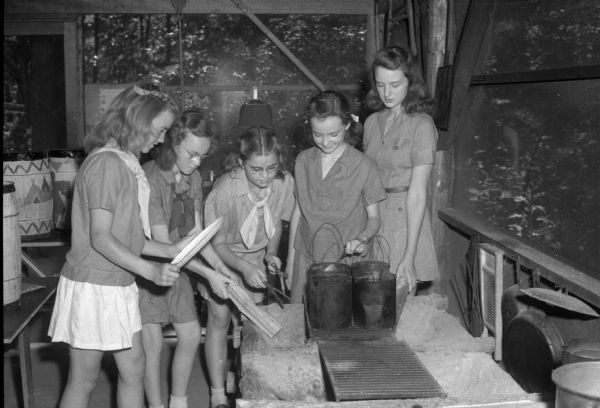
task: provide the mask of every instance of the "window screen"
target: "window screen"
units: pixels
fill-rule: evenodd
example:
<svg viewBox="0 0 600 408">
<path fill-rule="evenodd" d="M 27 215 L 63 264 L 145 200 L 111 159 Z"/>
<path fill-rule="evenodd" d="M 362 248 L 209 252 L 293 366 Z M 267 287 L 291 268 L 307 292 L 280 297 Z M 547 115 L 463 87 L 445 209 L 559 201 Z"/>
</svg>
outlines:
<svg viewBox="0 0 600 408">
<path fill-rule="evenodd" d="M 456 167 L 453 205 L 465 211 L 476 213 L 524 241 L 550 254 L 581 266 L 582 271 L 600 279 L 600 213 L 598 209 L 600 198 L 600 73 L 576 80 L 561 72 L 571 72 L 579 67 L 600 64 L 600 3 L 594 0 L 584 0 L 565 3 L 553 0 L 538 1 L 498 1 L 490 26 L 485 35 L 475 75 L 488 75 L 470 86 L 455 149 Z M 558 69 L 551 81 L 530 75 L 548 69 Z M 510 80 L 495 81 L 495 74 L 516 73 Z M 527 81 L 520 81 L 519 71 L 526 74 Z"/>
</svg>

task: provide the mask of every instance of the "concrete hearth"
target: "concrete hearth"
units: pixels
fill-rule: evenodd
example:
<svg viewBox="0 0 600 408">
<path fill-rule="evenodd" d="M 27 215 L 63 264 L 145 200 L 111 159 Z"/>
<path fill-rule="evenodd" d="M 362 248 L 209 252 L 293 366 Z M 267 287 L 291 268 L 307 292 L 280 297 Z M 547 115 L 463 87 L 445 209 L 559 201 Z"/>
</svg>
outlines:
<svg viewBox="0 0 600 408">
<path fill-rule="evenodd" d="M 545 407 L 550 405 L 535 400 L 536 396 L 529 395 L 490 357 L 495 344 L 493 338 L 473 338 L 460 324 L 456 318 L 447 313 L 445 299 L 437 294 L 412 297 L 407 301 L 395 335 L 398 340 L 403 340 L 416 352 L 417 356 L 447 394 L 446 398 L 341 402 L 327 401 L 328 397 L 316 343 L 307 340 L 303 305 L 285 305 L 284 310 L 274 304 L 265 307 L 268 313 L 283 325 L 283 330 L 271 340 L 249 321 L 244 322 L 241 349 L 241 368 L 240 389 L 242 397 L 236 402 L 239 408 L 286 408 L 295 407 L 318 408 L 342 407 L 355 408 L 380 407 L 412 407 L 417 404 L 424 408 L 456 405 L 475 406 L 482 404 L 497 403 L 499 407 Z"/>
</svg>

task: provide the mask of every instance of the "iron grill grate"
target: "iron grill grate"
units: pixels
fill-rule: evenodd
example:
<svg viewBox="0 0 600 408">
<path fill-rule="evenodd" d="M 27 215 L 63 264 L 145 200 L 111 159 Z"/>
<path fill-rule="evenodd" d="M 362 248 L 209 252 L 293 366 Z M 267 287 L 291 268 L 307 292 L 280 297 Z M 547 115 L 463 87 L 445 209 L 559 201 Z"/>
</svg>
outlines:
<svg viewBox="0 0 600 408">
<path fill-rule="evenodd" d="M 414 353 L 405 342 L 389 342 L 325 341 L 321 340 L 319 344 L 319 348 L 326 372 L 330 381 L 336 401 L 349 400 L 397 399 L 445 397 L 445 393 Z"/>
</svg>

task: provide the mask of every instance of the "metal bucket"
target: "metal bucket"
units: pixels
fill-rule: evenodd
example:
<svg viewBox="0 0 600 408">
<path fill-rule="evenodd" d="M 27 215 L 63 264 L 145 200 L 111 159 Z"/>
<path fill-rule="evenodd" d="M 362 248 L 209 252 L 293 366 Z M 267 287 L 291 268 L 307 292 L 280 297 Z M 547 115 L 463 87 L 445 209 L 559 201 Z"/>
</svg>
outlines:
<svg viewBox="0 0 600 408">
<path fill-rule="evenodd" d="M 308 315 L 311 327 L 317 329 L 337 329 L 349 327 L 352 323 L 352 276 L 349 266 L 344 264 L 338 263 L 324 262 L 311 265 L 307 273 L 307 286 L 306 290 Z"/>
<path fill-rule="evenodd" d="M 376 261 L 360 261 L 352 264 L 351 268 L 353 279 L 353 311 L 354 323 L 356 326 L 369 328 L 393 328 L 396 322 L 396 280 L 395 276 L 389 272 L 389 264 L 384 262 Z"/>
<path fill-rule="evenodd" d="M 555 408 L 600 408 L 600 362 L 581 362 L 564 365 L 558 368 L 552 373 L 552 379 L 556 386 L 556 391 Z"/>
</svg>

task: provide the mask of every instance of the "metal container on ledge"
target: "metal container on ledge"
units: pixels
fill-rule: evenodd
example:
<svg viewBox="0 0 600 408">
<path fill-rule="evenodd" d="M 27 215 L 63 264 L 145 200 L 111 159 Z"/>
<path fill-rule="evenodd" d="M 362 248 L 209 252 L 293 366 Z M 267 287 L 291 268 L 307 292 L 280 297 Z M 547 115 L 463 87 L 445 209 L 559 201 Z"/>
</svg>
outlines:
<svg viewBox="0 0 600 408">
<path fill-rule="evenodd" d="M 396 276 L 389 272 L 389 264 L 384 262 L 376 261 L 360 261 L 352 264 L 351 268 L 353 279 L 353 311 L 354 323 L 356 326 L 368 328 L 393 328 L 396 322 Z"/>
<path fill-rule="evenodd" d="M 338 263 L 324 262 L 311 265 L 307 273 L 307 286 L 306 290 L 308 315 L 311 327 L 317 329 L 338 329 L 350 327 L 352 323 L 352 277 L 349 265 Z"/>
</svg>

